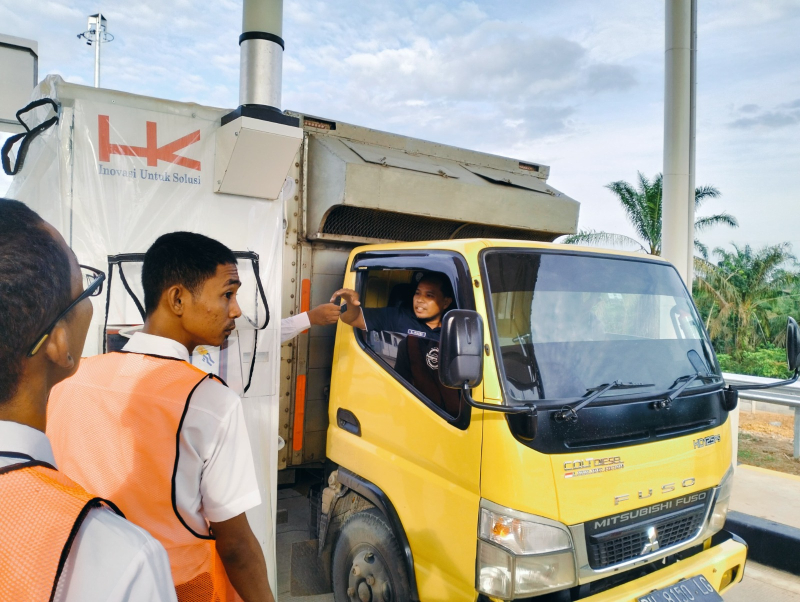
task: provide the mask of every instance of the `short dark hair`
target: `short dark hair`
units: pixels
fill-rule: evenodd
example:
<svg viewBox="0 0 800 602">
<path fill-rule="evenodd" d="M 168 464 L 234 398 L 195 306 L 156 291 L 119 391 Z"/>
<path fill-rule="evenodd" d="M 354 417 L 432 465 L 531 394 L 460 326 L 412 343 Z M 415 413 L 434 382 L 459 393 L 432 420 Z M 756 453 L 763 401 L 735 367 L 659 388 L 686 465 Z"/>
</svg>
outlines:
<svg viewBox="0 0 800 602">
<path fill-rule="evenodd" d="M 444 274 L 440 272 L 423 272 L 418 282 L 429 282 L 437 284 L 445 298 L 455 299 L 454 293 L 450 279 Z"/>
<path fill-rule="evenodd" d="M 18 390 L 27 352 L 41 332 L 72 301 L 70 259 L 62 247 L 45 227 L 45 223 L 39 215 L 21 202 L 0 197 L 0 404 L 8 401 Z"/>
<path fill-rule="evenodd" d="M 172 232 L 159 237 L 146 252 L 142 269 L 142 282 L 144 294 L 145 313 L 149 316 L 155 311 L 165 290 L 174 285 L 182 285 L 194 295 L 199 294 L 205 281 L 214 276 L 219 265 L 237 264 L 236 258 L 230 249 L 218 241 L 200 234 L 189 232 Z"/>
</svg>

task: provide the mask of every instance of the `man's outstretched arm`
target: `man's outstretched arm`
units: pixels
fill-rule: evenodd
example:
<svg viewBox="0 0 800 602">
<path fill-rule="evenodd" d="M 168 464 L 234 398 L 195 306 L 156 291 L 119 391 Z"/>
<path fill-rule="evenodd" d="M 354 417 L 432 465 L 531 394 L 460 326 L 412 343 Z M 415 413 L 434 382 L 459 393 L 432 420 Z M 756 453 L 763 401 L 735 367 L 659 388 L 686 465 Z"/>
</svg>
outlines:
<svg viewBox="0 0 800 602">
<path fill-rule="evenodd" d="M 216 539 L 216 548 L 231 583 L 238 594 L 246 602 L 275 602 L 269 583 L 266 564 L 261 548 L 257 539 L 251 530 L 245 512 L 233 518 L 220 522 L 211 522 L 211 527 Z"/>
</svg>

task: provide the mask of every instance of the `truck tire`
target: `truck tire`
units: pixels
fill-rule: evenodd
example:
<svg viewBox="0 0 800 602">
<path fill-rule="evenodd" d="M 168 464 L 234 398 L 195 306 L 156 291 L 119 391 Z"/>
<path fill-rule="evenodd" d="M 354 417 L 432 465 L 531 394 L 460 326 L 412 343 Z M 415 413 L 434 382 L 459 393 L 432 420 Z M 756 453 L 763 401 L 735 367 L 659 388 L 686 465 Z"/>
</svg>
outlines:
<svg viewBox="0 0 800 602">
<path fill-rule="evenodd" d="M 334 548 L 332 568 L 334 598 L 336 602 L 408 602 L 410 589 L 404 558 L 399 545 L 388 522 L 381 512 L 376 509 L 370 509 L 353 515 L 343 525 Z"/>
</svg>

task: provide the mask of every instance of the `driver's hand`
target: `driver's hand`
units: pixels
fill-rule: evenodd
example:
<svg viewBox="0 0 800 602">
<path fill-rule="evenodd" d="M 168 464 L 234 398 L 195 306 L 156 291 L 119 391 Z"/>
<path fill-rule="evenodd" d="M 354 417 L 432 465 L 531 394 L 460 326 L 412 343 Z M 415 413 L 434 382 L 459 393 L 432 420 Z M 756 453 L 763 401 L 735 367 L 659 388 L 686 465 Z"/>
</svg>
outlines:
<svg viewBox="0 0 800 602">
<path fill-rule="evenodd" d="M 350 306 L 360 306 L 359 294 L 355 290 L 344 288 L 342 288 L 333 293 L 330 301 L 334 304 L 336 297 L 341 297 L 342 300 Z"/>
</svg>

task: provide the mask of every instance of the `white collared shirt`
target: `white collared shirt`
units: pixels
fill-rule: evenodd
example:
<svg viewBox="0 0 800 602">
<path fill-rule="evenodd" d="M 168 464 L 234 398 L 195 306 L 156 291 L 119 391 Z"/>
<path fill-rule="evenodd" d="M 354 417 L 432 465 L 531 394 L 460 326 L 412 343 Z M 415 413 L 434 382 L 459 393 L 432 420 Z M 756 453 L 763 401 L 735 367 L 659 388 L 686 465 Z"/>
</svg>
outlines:
<svg viewBox="0 0 800 602">
<path fill-rule="evenodd" d="M 295 337 L 310 327 L 310 320 L 307 312 L 302 312 L 302 313 L 282 319 L 281 322 L 281 343 L 285 342 Z"/>
<path fill-rule="evenodd" d="M 208 379 L 201 382 L 192 395 L 180 435 L 179 459 L 175 485 L 177 506 L 183 519 L 198 533 L 208 533 L 208 522 L 223 522 L 261 504 L 250 443 L 245 424 L 241 401 L 237 394 L 216 380 Z M 136 331 L 122 351 L 173 358 L 191 362 L 187 348 L 175 340 Z"/>
<path fill-rule="evenodd" d="M 74 541 L 59 581 L 55 597 L 55 602 L 136 602 L 140 601 L 173 602 L 177 600 L 168 558 L 163 546 L 143 529 L 130 523 L 106 507 L 91 509 L 83 522 Z M 26 458 L 8 456 L 3 453 L 21 454 L 35 460 L 56 466 L 49 440 L 41 431 L 14 422 L 0 421 L 0 467 L 25 462 Z"/>
</svg>

